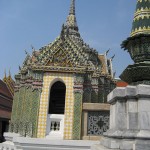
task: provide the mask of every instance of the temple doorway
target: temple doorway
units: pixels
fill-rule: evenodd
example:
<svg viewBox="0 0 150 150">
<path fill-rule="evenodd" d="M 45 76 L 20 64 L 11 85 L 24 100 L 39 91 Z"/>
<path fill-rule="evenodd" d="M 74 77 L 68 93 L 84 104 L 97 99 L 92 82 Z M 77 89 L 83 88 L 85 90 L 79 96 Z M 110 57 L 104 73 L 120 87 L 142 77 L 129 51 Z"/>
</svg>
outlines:
<svg viewBox="0 0 150 150">
<path fill-rule="evenodd" d="M 64 114 L 65 102 L 65 98 L 66 88 L 65 84 L 59 81 L 58 81 L 54 83 L 51 88 L 50 93 L 49 108 L 49 114 Z"/>
<path fill-rule="evenodd" d="M 48 117 L 47 115 L 47 136 L 45 137 L 50 138 L 63 139 L 64 125 L 64 118 L 65 104 L 66 88 L 65 84 L 63 82 L 59 81 L 56 81 L 51 87 L 49 95 L 50 95 L 49 98 Z"/>
</svg>

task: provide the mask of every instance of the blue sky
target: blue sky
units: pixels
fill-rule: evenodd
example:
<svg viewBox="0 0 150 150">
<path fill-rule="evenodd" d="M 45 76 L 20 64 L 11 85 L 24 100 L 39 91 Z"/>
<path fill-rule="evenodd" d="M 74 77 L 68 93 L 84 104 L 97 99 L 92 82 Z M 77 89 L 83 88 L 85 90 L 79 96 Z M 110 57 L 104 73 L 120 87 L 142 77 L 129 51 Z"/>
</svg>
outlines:
<svg viewBox="0 0 150 150">
<path fill-rule="evenodd" d="M 41 47 L 53 41 L 60 33 L 62 25 L 66 20 L 69 10 L 70 0 L 0 0 L 0 57 L 0 78 L 3 79 L 5 68 L 8 74 L 9 68 L 13 77 L 19 71 L 18 66 L 21 66 L 23 61 L 25 58 L 25 49 L 31 54 L 32 50 L 30 45 L 33 45 L 37 51 Z M 118 77 L 127 66 L 129 64 L 133 63 L 128 53 L 123 50 L 120 46 L 121 42 L 127 38 L 130 34 L 132 23 L 134 13 L 136 5 L 136 0 L 76 0 L 76 15 L 79 28 L 82 37 L 87 44 L 96 49 L 99 53 L 103 53 L 110 48 L 111 50 L 107 57 L 112 57 L 115 53 L 116 56 L 113 61 L 113 67 L 116 72 L 116 77 Z"/>
</svg>

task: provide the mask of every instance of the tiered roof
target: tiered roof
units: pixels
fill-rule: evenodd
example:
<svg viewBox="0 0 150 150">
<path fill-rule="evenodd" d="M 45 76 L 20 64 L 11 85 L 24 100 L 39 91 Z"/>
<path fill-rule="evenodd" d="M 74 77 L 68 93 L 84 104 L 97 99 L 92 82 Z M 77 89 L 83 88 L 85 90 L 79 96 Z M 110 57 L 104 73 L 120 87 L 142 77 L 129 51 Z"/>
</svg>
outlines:
<svg viewBox="0 0 150 150">
<path fill-rule="evenodd" d="M 114 76 L 112 65 L 112 58 L 110 59 L 107 58 L 107 54 L 105 52 L 104 54 L 100 54 L 99 57 L 99 59 L 101 63 L 101 76 L 106 76 L 110 78 L 113 78 Z"/>
<path fill-rule="evenodd" d="M 76 72 L 93 71 L 100 72 L 101 64 L 100 66 L 100 61 L 98 58 L 98 52 L 94 49 L 89 47 L 89 45 L 84 42 L 79 33 L 75 14 L 75 0 L 72 0 L 70 10 L 67 19 L 66 23 L 62 26 L 62 30 L 60 36 L 58 36 L 54 42 L 47 45 L 43 47 L 38 51 L 34 51 L 31 57 L 29 54 L 28 54 L 23 64 L 23 67 L 21 68 L 21 72 L 26 72 L 28 68 L 29 69 L 35 70 L 50 71 L 57 71 Z"/>
<path fill-rule="evenodd" d="M 66 23 L 62 25 L 62 29 L 60 34 L 56 39 L 55 41 L 39 49 L 38 51 L 34 50 L 31 56 L 28 53 L 22 67 L 21 69 L 20 67 L 20 73 L 27 74 L 28 70 L 37 71 L 45 71 L 66 72 L 79 73 L 92 72 L 94 77 L 95 76 L 108 75 L 109 77 L 113 77 L 112 72 L 112 67 L 110 64 L 108 67 L 109 61 L 107 64 L 108 59 L 103 55 L 100 56 L 97 51 L 84 42 L 80 35 L 75 13 L 75 0 L 71 0 L 71 4 L 69 14 L 67 17 Z"/>
</svg>

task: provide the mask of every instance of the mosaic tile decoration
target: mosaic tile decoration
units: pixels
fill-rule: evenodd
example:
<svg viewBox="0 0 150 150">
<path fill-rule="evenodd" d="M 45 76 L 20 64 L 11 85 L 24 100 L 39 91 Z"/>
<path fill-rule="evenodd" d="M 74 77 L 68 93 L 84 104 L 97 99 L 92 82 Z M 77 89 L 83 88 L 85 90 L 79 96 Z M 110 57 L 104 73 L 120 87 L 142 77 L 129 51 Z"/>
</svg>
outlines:
<svg viewBox="0 0 150 150">
<path fill-rule="evenodd" d="M 73 128 L 73 137 L 72 135 L 73 139 L 74 140 L 80 140 L 81 138 L 81 123 L 82 109 L 82 97 L 83 93 L 81 92 L 75 92 L 75 96 L 73 97 L 75 97 L 74 108 L 74 117 L 73 121 L 74 119 Z"/>
<path fill-rule="evenodd" d="M 73 74 L 65 73 L 45 73 L 43 79 L 43 87 L 40 102 L 39 118 L 38 121 L 38 135 L 37 133 L 38 138 L 45 138 L 46 134 L 46 127 L 47 115 L 49 103 L 49 95 L 50 91 L 49 90 L 52 85 L 57 81 L 62 81 L 65 83 L 66 87 L 66 91 L 65 108 L 65 116 L 64 125 L 65 123 L 64 130 L 64 139 L 66 140 L 70 140 L 72 139 L 72 135 L 73 119 L 74 100 L 74 95 L 73 91 L 74 79 Z"/>
</svg>

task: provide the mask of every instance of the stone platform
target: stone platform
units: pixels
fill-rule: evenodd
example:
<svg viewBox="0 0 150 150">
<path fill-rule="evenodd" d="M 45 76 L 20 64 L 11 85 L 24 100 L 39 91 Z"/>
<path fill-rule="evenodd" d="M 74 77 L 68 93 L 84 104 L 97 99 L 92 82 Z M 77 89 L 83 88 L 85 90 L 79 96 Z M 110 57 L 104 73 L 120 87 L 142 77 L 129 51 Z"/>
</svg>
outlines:
<svg viewBox="0 0 150 150">
<path fill-rule="evenodd" d="M 136 86 L 118 87 L 111 92 L 108 96 L 108 102 L 111 104 L 110 109 L 110 129 L 103 135 L 105 136 L 101 141 L 101 146 L 100 144 L 98 145 L 92 146 L 92 150 L 123 150 L 150 150 L 150 85 L 144 85 L 140 84 Z"/>
<path fill-rule="evenodd" d="M 111 149 L 107 149 L 107 148 L 101 145 L 93 145 L 91 148 L 91 150 L 113 150 Z M 114 150 L 120 150 L 118 149 L 113 149 Z"/>
<path fill-rule="evenodd" d="M 33 138 L 21 137 L 16 134 L 10 133 L 5 133 L 5 136 L 7 141 L 1 144 L 0 145 L 0 150 L 90 150 L 92 145 L 98 144 L 100 143 L 99 141 L 77 140 L 54 140 L 44 139 Z"/>
</svg>

